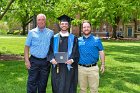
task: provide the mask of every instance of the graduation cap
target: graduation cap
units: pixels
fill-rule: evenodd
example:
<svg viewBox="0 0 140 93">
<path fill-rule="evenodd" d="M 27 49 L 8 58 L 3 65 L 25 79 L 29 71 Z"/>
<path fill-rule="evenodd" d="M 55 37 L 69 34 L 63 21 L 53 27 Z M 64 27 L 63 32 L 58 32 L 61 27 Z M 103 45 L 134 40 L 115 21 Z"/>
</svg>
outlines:
<svg viewBox="0 0 140 93">
<path fill-rule="evenodd" d="M 60 20 L 62 22 L 68 22 L 69 23 L 73 20 L 75 19 L 73 19 L 68 16 L 64 14 L 64 15 L 61 16 L 56 19 Z"/>
</svg>

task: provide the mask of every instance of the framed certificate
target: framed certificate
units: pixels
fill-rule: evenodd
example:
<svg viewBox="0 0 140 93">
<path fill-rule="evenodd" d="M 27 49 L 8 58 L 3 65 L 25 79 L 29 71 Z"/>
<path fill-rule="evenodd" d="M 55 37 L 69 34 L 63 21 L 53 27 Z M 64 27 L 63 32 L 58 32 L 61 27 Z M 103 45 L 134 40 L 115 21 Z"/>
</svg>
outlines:
<svg viewBox="0 0 140 93">
<path fill-rule="evenodd" d="M 66 52 L 57 52 L 59 53 L 55 53 L 55 58 L 56 62 L 61 63 L 65 63 L 68 59 L 68 53 Z"/>
</svg>

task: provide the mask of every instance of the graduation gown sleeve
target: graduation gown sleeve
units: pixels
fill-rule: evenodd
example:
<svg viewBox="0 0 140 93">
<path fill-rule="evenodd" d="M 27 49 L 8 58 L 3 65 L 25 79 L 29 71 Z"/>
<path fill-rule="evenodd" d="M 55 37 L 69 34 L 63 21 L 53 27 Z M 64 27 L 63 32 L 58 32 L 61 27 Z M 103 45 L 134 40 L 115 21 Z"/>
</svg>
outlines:
<svg viewBox="0 0 140 93">
<path fill-rule="evenodd" d="M 74 39 L 73 50 L 72 48 L 72 53 L 69 59 L 73 59 L 74 61 L 72 65 L 76 64 L 77 66 L 79 59 L 79 53 L 78 42 L 78 38 L 76 36 Z"/>
</svg>

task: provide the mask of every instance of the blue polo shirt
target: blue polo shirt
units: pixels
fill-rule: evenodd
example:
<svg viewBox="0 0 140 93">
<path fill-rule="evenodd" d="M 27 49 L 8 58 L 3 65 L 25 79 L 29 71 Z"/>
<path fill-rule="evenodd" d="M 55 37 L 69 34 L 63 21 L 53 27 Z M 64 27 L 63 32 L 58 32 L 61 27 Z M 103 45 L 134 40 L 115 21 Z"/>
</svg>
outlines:
<svg viewBox="0 0 140 93">
<path fill-rule="evenodd" d="M 99 38 L 92 35 L 91 35 L 87 38 L 83 36 L 79 38 L 78 37 L 79 47 L 79 51 L 80 55 L 79 64 L 84 64 L 85 65 L 92 64 L 96 63 L 99 59 L 99 51 L 102 51 L 103 50 L 103 46 L 100 39 Z"/>
<path fill-rule="evenodd" d="M 25 45 L 30 47 L 30 54 L 38 58 L 43 58 L 47 57 L 48 52 L 50 44 L 50 39 L 51 39 L 53 35 L 53 31 L 47 28 L 44 28 L 43 31 L 40 31 L 38 27 L 36 27 L 36 28 L 31 30 L 30 32 L 29 30 L 28 36 L 27 36 Z"/>
</svg>

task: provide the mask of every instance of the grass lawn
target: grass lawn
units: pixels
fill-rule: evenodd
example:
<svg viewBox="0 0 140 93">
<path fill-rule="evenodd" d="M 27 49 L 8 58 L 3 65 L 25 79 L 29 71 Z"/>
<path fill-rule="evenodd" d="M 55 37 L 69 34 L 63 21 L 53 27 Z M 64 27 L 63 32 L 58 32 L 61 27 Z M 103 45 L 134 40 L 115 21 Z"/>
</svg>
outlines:
<svg viewBox="0 0 140 93">
<path fill-rule="evenodd" d="M 139 53 L 140 47 L 140 42 L 118 42 L 114 41 L 116 42 L 104 42 L 106 57 L 106 70 L 105 74 L 100 76 L 101 77 L 100 86 L 99 91 L 100 89 L 100 93 L 140 93 L 140 58 L 139 60 L 140 51 Z"/>
<path fill-rule="evenodd" d="M 140 93 L 140 57 L 139 59 L 140 51 L 140 43 L 139 41 L 135 42 L 111 41 L 103 41 L 104 49 L 105 47 L 106 61 L 106 70 L 104 74 L 100 74 L 100 80 L 99 93 Z M 0 93 L 26 93 L 26 92 L 27 70 L 25 69 L 24 62 L 22 61 L 0 61 Z M 0 41 L 0 53 L 18 54 L 23 55 L 23 50 L 24 46 L 25 38 L 1 38 Z M 52 93 L 51 90 L 50 77 L 49 79 L 47 93 Z M 79 91 L 79 86 L 78 89 L 77 91 Z M 99 64 L 100 66 L 100 61 Z"/>
<path fill-rule="evenodd" d="M 23 55 L 24 46 L 25 42 L 25 37 L 20 37 L 22 38 L 18 37 L 0 37 L 0 54 L 16 54 Z"/>
</svg>

